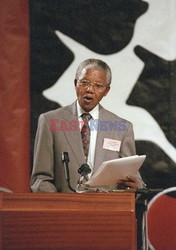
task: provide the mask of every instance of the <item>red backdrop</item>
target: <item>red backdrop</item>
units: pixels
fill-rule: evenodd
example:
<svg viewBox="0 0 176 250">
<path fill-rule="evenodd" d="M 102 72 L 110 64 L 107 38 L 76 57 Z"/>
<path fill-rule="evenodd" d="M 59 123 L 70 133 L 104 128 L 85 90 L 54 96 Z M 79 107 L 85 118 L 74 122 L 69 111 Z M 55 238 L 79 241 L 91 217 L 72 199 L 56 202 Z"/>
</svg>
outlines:
<svg viewBox="0 0 176 250">
<path fill-rule="evenodd" d="M 29 25 L 28 2 L 27 0 L 1 0 L 0 3 L 0 115 L 1 119 L 0 124 L 0 187 L 4 187 L 16 192 L 29 192 L 29 109 Z"/>
</svg>

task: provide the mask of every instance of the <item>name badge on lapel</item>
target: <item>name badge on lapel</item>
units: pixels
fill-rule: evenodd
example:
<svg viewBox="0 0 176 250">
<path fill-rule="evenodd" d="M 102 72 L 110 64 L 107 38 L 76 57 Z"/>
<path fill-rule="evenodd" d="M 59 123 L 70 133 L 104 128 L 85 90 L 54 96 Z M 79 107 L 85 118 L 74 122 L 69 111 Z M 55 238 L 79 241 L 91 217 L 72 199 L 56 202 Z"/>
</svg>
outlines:
<svg viewBox="0 0 176 250">
<path fill-rule="evenodd" d="M 121 141 L 111 139 L 105 138 L 104 139 L 103 148 L 106 149 L 114 151 L 118 151 L 119 152 L 120 151 Z"/>
</svg>

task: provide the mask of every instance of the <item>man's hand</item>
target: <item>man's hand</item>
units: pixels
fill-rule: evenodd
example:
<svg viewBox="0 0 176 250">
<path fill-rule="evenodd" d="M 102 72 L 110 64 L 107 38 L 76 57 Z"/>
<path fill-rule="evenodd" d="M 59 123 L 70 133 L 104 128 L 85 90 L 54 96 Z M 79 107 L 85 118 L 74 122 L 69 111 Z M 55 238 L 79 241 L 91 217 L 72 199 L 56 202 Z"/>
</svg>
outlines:
<svg viewBox="0 0 176 250">
<path fill-rule="evenodd" d="M 117 184 L 117 188 L 120 189 L 125 189 L 129 188 L 134 190 L 138 188 L 138 179 L 136 177 L 132 176 L 127 176 L 126 179 L 120 180 L 118 180 Z"/>
</svg>

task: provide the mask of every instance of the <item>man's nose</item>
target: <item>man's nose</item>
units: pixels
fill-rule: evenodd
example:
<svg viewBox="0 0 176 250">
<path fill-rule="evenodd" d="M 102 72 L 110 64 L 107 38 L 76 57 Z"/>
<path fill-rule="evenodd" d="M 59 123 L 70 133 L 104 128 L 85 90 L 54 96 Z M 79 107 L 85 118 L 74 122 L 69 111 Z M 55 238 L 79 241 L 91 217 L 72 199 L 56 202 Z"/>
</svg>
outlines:
<svg viewBox="0 0 176 250">
<path fill-rule="evenodd" d="M 89 92 L 94 93 L 94 89 L 93 84 L 89 84 L 86 90 Z"/>
</svg>

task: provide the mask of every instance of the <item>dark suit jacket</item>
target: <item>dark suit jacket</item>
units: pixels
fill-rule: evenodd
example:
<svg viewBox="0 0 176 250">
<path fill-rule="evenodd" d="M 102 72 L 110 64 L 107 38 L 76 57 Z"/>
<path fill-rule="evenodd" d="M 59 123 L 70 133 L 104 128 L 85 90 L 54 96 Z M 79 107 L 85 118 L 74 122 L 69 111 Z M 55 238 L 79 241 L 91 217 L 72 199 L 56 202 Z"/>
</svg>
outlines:
<svg viewBox="0 0 176 250">
<path fill-rule="evenodd" d="M 75 101 L 72 105 L 57 109 L 40 115 L 38 125 L 35 142 L 34 153 L 34 161 L 33 170 L 31 178 L 31 190 L 34 192 L 69 192 L 65 178 L 63 165 L 61 156 L 63 152 L 68 152 L 70 160 L 69 166 L 71 186 L 75 189 L 79 178 L 78 169 L 85 161 L 79 128 L 74 125 L 78 123 L 76 104 Z M 106 110 L 100 105 L 99 122 L 106 125 L 99 126 L 99 131 L 97 132 L 97 136 L 95 156 L 94 167 L 93 172 L 95 172 L 103 162 L 109 160 L 121 157 L 129 156 L 135 154 L 135 144 L 132 124 L 126 120 L 125 120 Z M 104 149 L 103 147 L 104 138 L 113 139 L 121 142 L 120 152 Z M 69 125 L 59 131 L 50 131 L 53 130 L 52 121 L 57 126 L 56 130 L 59 128 L 61 122 Z M 117 124 L 117 128 L 107 129 L 106 122 L 112 122 Z M 58 126 L 55 122 L 59 122 Z"/>
</svg>

